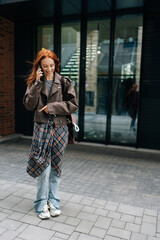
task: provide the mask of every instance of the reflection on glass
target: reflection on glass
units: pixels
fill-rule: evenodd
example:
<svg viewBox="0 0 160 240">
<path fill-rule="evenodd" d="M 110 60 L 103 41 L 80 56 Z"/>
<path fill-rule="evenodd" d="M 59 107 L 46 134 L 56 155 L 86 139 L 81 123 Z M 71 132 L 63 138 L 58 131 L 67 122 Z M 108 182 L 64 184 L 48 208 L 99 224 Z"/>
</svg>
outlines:
<svg viewBox="0 0 160 240">
<path fill-rule="evenodd" d="M 79 99 L 79 74 L 80 54 L 80 23 L 78 22 L 74 22 L 76 23 L 66 23 L 62 25 L 61 32 L 61 75 L 62 75 L 71 79 L 75 89 L 76 93 L 77 99 Z M 78 121 L 78 113 L 73 114 Z"/>
<path fill-rule="evenodd" d="M 37 45 L 37 49 L 38 51 L 42 49 L 43 48 L 45 48 L 53 51 L 54 49 L 53 36 L 53 32 L 54 30 L 53 25 L 44 25 L 42 26 L 38 26 L 38 35 L 37 39 L 38 39 Z"/>
<path fill-rule="evenodd" d="M 100 21 L 92 21 L 88 22 L 87 31 L 87 35 L 86 58 L 86 73 L 85 96 L 85 103 L 84 126 L 84 139 L 88 140 L 101 141 L 105 141 L 106 131 L 106 105 L 107 91 L 108 71 L 109 49 L 109 42 L 110 44 L 109 38 L 110 20 L 102 20 Z"/>
<path fill-rule="evenodd" d="M 144 1 L 142 0 L 128 0 L 130 1 L 126 0 L 116 0 L 116 8 L 119 9 L 127 8 L 142 7 L 144 3 Z"/>
<path fill-rule="evenodd" d="M 114 60 L 114 70 L 113 87 L 112 94 L 113 92 L 112 105 L 111 132 L 111 141 L 125 143 L 134 144 L 136 143 L 137 127 L 138 96 L 140 76 L 141 47 L 142 45 L 142 16 L 135 16 L 130 15 L 117 18 L 116 23 L 115 45 Z"/>
</svg>

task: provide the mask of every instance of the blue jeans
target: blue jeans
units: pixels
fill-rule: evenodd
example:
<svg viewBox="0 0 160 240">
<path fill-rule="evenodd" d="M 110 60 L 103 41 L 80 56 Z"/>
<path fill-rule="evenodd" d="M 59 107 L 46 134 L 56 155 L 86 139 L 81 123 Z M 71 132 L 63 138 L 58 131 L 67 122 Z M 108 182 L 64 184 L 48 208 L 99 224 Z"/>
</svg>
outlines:
<svg viewBox="0 0 160 240">
<path fill-rule="evenodd" d="M 60 209 L 60 199 L 58 195 L 57 194 L 60 181 L 60 177 L 57 176 L 51 168 L 51 165 L 49 165 L 41 174 L 41 175 L 37 177 L 37 196 L 35 201 L 34 202 L 34 207 L 38 213 L 41 213 L 42 209 L 49 199 L 55 207 L 55 208 Z"/>
</svg>

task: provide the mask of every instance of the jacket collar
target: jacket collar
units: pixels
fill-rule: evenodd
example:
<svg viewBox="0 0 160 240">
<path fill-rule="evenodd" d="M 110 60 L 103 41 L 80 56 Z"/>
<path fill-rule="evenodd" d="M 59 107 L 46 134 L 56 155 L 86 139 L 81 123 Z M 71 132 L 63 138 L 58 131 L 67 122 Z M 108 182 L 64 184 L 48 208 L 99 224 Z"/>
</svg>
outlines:
<svg viewBox="0 0 160 240">
<path fill-rule="evenodd" d="M 54 81 L 51 87 L 50 96 L 54 94 L 56 92 L 61 88 L 61 75 L 56 72 L 55 73 Z M 46 84 L 43 85 L 42 93 L 48 97 L 49 96 L 48 91 Z"/>
</svg>

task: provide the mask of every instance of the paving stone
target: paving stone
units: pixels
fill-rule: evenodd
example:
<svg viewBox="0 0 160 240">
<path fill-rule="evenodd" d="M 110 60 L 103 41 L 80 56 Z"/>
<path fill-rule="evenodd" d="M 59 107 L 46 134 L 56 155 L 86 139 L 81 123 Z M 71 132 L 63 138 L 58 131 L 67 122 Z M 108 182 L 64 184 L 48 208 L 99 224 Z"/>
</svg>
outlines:
<svg viewBox="0 0 160 240">
<path fill-rule="evenodd" d="M 4 240 L 14 240 L 19 234 L 20 233 L 13 230 L 9 230 L 5 231 L 1 236 L 1 239 Z"/>
<path fill-rule="evenodd" d="M 126 214 L 122 214 L 121 220 L 124 221 L 133 223 L 135 219 L 135 216 L 133 216 Z"/>
<path fill-rule="evenodd" d="M 80 234 L 80 235 L 77 240 L 101 240 L 103 239 L 99 238 L 96 237 L 83 234 Z"/>
<path fill-rule="evenodd" d="M 120 238 L 114 237 L 107 235 L 106 236 L 104 239 L 105 240 L 120 240 Z"/>
<path fill-rule="evenodd" d="M 94 204 L 101 205 L 101 206 L 105 206 L 106 205 L 106 201 L 104 200 L 96 199 L 94 202 Z"/>
<path fill-rule="evenodd" d="M 137 224 L 141 224 L 142 222 L 142 218 L 140 217 L 135 217 L 135 219 L 134 223 Z"/>
<path fill-rule="evenodd" d="M 13 207 L 12 210 L 14 210 L 18 212 L 27 213 L 33 208 L 33 202 L 32 201 L 27 199 L 23 199 L 23 201 L 22 201 Z"/>
<path fill-rule="evenodd" d="M 117 210 L 118 204 L 113 202 L 107 202 L 107 203 L 104 208 L 108 210 L 115 211 Z"/>
<path fill-rule="evenodd" d="M 64 223 L 68 217 L 69 216 L 65 216 L 63 213 L 63 210 L 62 213 L 59 217 L 55 217 L 51 218 L 53 217 L 49 218 L 52 219 L 56 222 L 59 222 Z"/>
<path fill-rule="evenodd" d="M 94 225 L 94 222 L 88 221 L 86 220 L 82 220 L 76 228 L 75 230 L 79 232 L 89 234 L 89 233 Z"/>
<path fill-rule="evenodd" d="M 80 233 L 78 232 L 74 232 L 70 235 L 69 240 L 77 240 L 80 235 Z"/>
<path fill-rule="evenodd" d="M 101 209 L 97 208 L 94 213 L 95 214 L 101 216 L 107 216 L 108 212 L 108 210 Z"/>
<path fill-rule="evenodd" d="M 9 196 L 10 194 L 11 193 L 4 190 L 1 190 L 0 193 L 0 200 L 2 200 Z"/>
<path fill-rule="evenodd" d="M 145 223 L 147 222 L 142 222 L 141 231 L 141 233 L 147 235 L 151 236 L 155 236 L 156 232 L 156 225 L 155 224 Z"/>
<path fill-rule="evenodd" d="M 75 203 L 67 202 L 63 208 L 63 214 L 67 216 L 75 217 L 79 214 L 80 210 L 84 207 L 82 206 L 84 205 Z"/>
<path fill-rule="evenodd" d="M 149 236 L 147 240 L 160 240 L 160 238 L 156 237 L 151 237 Z"/>
<path fill-rule="evenodd" d="M 0 213 L 0 221 L 2 221 L 9 216 L 8 215 L 8 214 L 1 212 Z"/>
<path fill-rule="evenodd" d="M 48 228 L 46 229 L 51 229 L 55 223 L 56 222 L 52 219 L 54 218 L 51 218 L 46 221 L 42 220 L 38 225 L 39 227 Z"/>
<path fill-rule="evenodd" d="M 144 215 L 143 217 L 143 221 L 146 222 L 156 224 L 157 220 L 157 218 L 153 216 Z"/>
<path fill-rule="evenodd" d="M 136 233 L 132 233 L 131 238 L 130 240 L 147 240 L 147 236 L 142 234 Z"/>
<path fill-rule="evenodd" d="M 82 199 L 81 204 L 89 206 L 91 206 L 95 200 L 94 198 L 88 198 L 86 197 Z"/>
<path fill-rule="evenodd" d="M 70 199 L 70 202 L 79 203 L 81 202 L 84 197 L 85 196 L 79 195 L 74 194 Z"/>
<path fill-rule="evenodd" d="M 145 209 L 144 212 L 145 215 L 153 216 L 157 217 L 158 213 L 157 211 L 149 209 Z"/>
<path fill-rule="evenodd" d="M 122 214 L 126 214 L 142 217 L 143 215 L 144 209 L 142 208 L 134 207 L 127 205 L 120 204 L 118 207 L 117 212 L 124 213 Z"/>
<path fill-rule="evenodd" d="M 99 216 L 95 224 L 95 227 L 102 228 L 107 230 L 110 225 L 112 220 L 110 218 Z"/>
<path fill-rule="evenodd" d="M 21 226 L 17 228 L 16 231 L 19 232 L 23 232 L 28 226 L 28 224 L 24 223 L 21 225 L 19 225 Z"/>
<path fill-rule="evenodd" d="M 113 211 L 109 211 L 108 215 L 107 216 L 107 217 L 115 219 L 120 219 L 121 218 L 121 214 Z"/>
<path fill-rule="evenodd" d="M 17 220 L 21 219 L 24 215 L 24 213 L 17 212 L 13 212 L 8 218 L 10 219 Z"/>
<path fill-rule="evenodd" d="M 0 234 L 1 234 L 7 230 L 7 228 L 1 227 L 0 228 Z"/>
<path fill-rule="evenodd" d="M 29 226 L 17 237 L 27 240 L 34 240 L 32 239 L 37 240 L 50 240 L 50 239 L 53 235 L 56 232 L 46 229 L 35 226 L 29 225 L 31 226 Z"/>
<path fill-rule="evenodd" d="M 96 237 L 98 237 L 103 239 L 106 233 L 106 230 L 99 228 L 93 227 L 90 233 L 90 235 L 92 235 Z"/>
<path fill-rule="evenodd" d="M 0 226 L 11 230 L 15 230 L 23 223 L 14 220 L 8 219 L 4 219 L 1 223 L 0 221 Z"/>
<path fill-rule="evenodd" d="M 157 232 L 160 233 L 160 222 L 158 222 L 157 225 Z"/>
<path fill-rule="evenodd" d="M 67 224 L 74 226 L 78 226 L 79 222 L 80 224 L 81 219 L 74 218 L 72 217 L 68 217 L 66 221 L 64 222 Z"/>
<path fill-rule="evenodd" d="M 66 234 L 70 235 L 71 234 L 72 234 L 75 228 L 76 227 L 71 226 L 67 224 L 60 223 L 56 222 L 52 228 L 52 230 L 60 232 Z"/>
<path fill-rule="evenodd" d="M 84 206 L 82 209 L 83 212 L 91 213 L 95 213 L 94 212 L 96 208 L 88 206 Z"/>
<path fill-rule="evenodd" d="M 126 222 L 125 221 L 117 220 L 113 219 L 110 226 L 122 229 L 124 229 L 126 225 Z"/>
<path fill-rule="evenodd" d="M 125 229 L 129 231 L 136 232 L 140 232 L 140 225 L 135 224 L 131 223 L 127 223 Z"/>
<path fill-rule="evenodd" d="M 1 210 L 4 214 L 5 213 L 9 215 L 13 213 L 13 211 L 8 209 L 3 209 Z"/>
<path fill-rule="evenodd" d="M 60 190 L 59 195 L 62 200 L 68 201 L 72 198 L 73 194 L 65 192 L 61 192 Z"/>
<path fill-rule="evenodd" d="M 29 215 L 26 215 L 20 219 L 20 221 L 26 223 L 34 225 L 38 225 L 41 221 L 41 219 L 40 218 Z"/>
<path fill-rule="evenodd" d="M 107 230 L 107 235 L 109 235 L 122 238 L 123 239 L 129 240 L 130 238 L 131 232 L 126 230 L 124 230 L 117 228 L 113 227 L 109 227 L 108 232 Z"/>
<path fill-rule="evenodd" d="M 86 212 L 80 212 L 77 216 L 77 218 L 83 219 L 93 222 L 97 222 L 95 221 L 99 218 L 98 217 L 97 215 Z"/>
<path fill-rule="evenodd" d="M 65 240 L 69 238 L 69 235 L 67 235 L 62 233 L 56 232 L 58 233 L 55 233 L 54 237 L 59 237 L 57 238 L 64 239 Z"/>
</svg>

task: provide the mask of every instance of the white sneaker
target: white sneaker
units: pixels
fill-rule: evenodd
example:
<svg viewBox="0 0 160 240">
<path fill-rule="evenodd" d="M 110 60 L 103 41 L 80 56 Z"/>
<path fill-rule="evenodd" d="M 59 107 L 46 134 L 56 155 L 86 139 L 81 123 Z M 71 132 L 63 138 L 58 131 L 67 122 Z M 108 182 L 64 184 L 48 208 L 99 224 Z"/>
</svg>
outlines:
<svg viewBox="0 0 160 240">
<path fill-rule="evenodd" d="M 50 218 L 50 212 L 49 212 L 47 203 L 46 203 L 43 208 L 41 213 L 37 216 L 40 216 L 38 217 L 42 219 L 46 219 Z"/>
<path fill-rule="evenodd" d="M 48 201 L 48 205 L 50 210 L 50 215 L 53 217 L 59 216 L 61 214 L 61 210 L 60 209 L 56 209 L 52 203 L 50 202 L 52 201 Z"/>
</svg>

